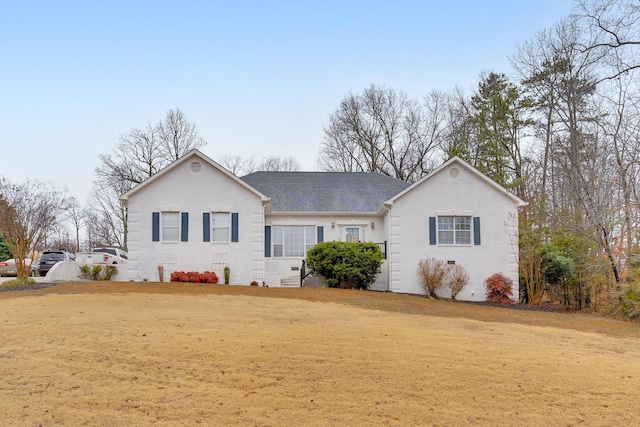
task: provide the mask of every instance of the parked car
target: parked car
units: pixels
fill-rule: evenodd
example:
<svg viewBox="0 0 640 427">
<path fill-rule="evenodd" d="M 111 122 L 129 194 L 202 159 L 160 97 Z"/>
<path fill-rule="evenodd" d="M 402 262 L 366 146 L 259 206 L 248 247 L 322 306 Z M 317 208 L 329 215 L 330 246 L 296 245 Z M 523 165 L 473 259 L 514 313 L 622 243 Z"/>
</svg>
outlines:
<svg viewBox="0 0 640 427">
<path fill-rule="evenodd" d="M 39 263 L 38 274 L 42 276 L 46 274 L 50 269 L 53 266 L 57 263 L 63 261 L 75 261 L 75 254 L 71 252 L 64 250 L 50 250 L 48 251 L 44 251 L 40 258 Z"/>
<path fill-rule="evenodd" d="M 15 259 L 12 258 L 5 261 L 0 262 L 0 276 L 17 276 L 17 271 Z M 34 277 L 38 274 L 38 262 L 34 261 L 30 259 L 25 259 L 24 262 L 25 268 L 29 268 L 29 276 Z"/>
</svg>

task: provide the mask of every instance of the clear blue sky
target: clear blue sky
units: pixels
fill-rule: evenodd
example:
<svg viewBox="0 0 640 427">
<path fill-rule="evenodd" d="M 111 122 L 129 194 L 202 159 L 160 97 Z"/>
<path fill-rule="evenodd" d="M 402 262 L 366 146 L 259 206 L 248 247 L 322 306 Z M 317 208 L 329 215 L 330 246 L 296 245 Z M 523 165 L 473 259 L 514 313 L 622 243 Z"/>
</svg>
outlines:
<svg viewBox="0 0 640 427">
<path fill-rule="evenodd" d="M 523 42 L 570 13 L 575 1 L 564 0 L 302 1 L 25 1 L 0 0 L 0 174 L 14 182 L 24 182 L 28 177 L 65 187 L 85 204 L 100 153 L 109 153 L 121 134 L 163 118 L 168 109 L 179 108 L 196 124 L 208 144 L 202 151 L 214 159 L 229 154 L 260 159 L 269 155 L 294 156 L 306 171 L 314 169 L 323 134 L 322 126 L 348 92 L 360 92 L 371 83 L 404 91 L 416 100 L 434 89 L 450 91 L 456 86 L 473 91 L 483 70 L 511 73 L 507 58 Z"/>
</svg>

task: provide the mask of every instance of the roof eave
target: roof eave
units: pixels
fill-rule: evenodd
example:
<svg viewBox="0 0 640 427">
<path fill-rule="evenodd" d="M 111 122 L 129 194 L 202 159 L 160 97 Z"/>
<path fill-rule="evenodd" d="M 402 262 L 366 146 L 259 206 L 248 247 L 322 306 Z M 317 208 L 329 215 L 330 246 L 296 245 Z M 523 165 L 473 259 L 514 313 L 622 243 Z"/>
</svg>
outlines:
<svg viewBox="0 0 640 427">
<path fill-rule="evenodd" d="M 477 177 L 501 193 L 509 198 L 515 203 L 517 207 L 523 207 L 528 205 L 528 203 L 506 189 L 459 157 L 458 156 L 454 156 L 440 166 L 393 197 L 384 203 L 383 206 L 386 205 L 391 206 L 393 202 L 424 182 L 428 180 L 453 163 L 458 163 Z"/>
<path fill-rule="evenodd" d="M 127 192 L 120 196 L 120 201 L 126 205 L 129 197 L 159 179 L 170 171 L 187 161 L 194 156 L 199 158 L 224 174 L 260 198 L 263 204 L 270 203 L 271 199 L 227 170 L 216 162 L 195 148 L 181 157 L 141 183 L 137 185 Z"/>
<path fill-rule="evenodd" d="M 271 210 L 270 215 L 275 216 L 361 216 L 365 217 L 370 216 L 380 216 L 380 211 L 361 212 L 347 211 L 275 211 Z"/>
</svg>

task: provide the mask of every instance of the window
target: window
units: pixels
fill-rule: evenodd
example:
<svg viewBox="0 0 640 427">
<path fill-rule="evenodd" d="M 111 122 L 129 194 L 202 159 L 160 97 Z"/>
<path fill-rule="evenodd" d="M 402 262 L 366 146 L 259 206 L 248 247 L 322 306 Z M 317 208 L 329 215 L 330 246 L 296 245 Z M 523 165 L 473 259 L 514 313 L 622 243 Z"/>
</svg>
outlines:
<svg viewBox="0 0 640 427">
<path fill-rule="evenodd" d="M 177 242 L 180 240 L 180 212 L 161 212 L 161 219 L 162 241 Z"/>
<path fill-rule="evenodd" d="M 445 245 L 471 245 L 471 217 L 463 216 L 440 216 L 438 219 L 438 243 Z"/>
<path fill-rule="evenodd" d="M 212 232 L 211 237 L 213 242 L 229 242 L 230 228 L 230 214 L 227 212 L 212 212 L 211 215 L 211 222 Z"/>
<path fill-rule="evenodd" d="M 305 257 L 308 250 L 316 244 L 316 226 L 273 226 L 272 231 L 273 253 L 273 257 Z"/>
<path fill-rule="evenodd" d="M 348 242 L 358 242 L 360 241 L 359 234 L 360 229 L 358 228 L 353 228 L 347 227 L 345 231 L 345 241 Z"/>
<path fill-rule="evenodd" d="M 349 242 L 362 242 L 366 241 L 365 236 L 365 228 L 355 227 L 345 227 L 344 230 L 340 229 L 340 239 L 341 241 L 344 234 L 344 241 Z"/>
</svg>

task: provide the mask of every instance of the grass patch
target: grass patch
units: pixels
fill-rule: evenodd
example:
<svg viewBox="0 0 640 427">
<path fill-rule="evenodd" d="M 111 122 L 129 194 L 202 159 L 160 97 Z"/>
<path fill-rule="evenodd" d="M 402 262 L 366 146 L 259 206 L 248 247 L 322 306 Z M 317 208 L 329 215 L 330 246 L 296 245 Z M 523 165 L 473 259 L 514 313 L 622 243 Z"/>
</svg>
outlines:
<svg viewBox="0 0 640 427">
<path fill-rule="evenodd" d="M 16 279 L 7 281 L 0 283 L 0 288 L 18 288 L 20 287 L 34 284 L 36 282 L 33 278 L 27 277 L 26 278 Z"/>
</svg>

